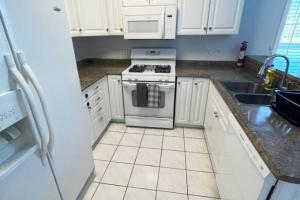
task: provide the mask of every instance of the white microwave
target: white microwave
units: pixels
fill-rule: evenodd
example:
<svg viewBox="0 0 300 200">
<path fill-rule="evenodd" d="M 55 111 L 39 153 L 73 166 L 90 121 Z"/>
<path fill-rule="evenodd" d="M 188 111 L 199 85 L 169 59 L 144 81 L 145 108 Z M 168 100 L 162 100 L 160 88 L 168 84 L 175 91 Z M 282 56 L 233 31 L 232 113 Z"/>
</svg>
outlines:
<svg viewBox="0 0 300 200">
<path fill-rule="evenodd" d="M 124 38 L 127 39 L 176 39 L 176 30 L 177 10 L 177 6 L 146 6 L 144 7 L 124 7 L 123 13 L 124 27 Z"/>
</svg>

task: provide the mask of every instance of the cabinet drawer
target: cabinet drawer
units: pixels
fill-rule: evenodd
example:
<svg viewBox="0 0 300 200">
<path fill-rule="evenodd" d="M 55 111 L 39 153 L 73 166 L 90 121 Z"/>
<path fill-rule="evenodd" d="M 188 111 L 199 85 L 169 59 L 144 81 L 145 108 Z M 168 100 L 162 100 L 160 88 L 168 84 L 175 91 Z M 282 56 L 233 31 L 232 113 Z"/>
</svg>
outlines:
<svg viewBox="0 0 300 200">
<path fill-rule="evenodd" d="M 99 90 L 103 89 L 103 85 L 102 81 L 103 83 L 102 79 L 98 81 L 91 86 L 86 89 L 82 92 L 85 99 L 88 100 L 94 95 L 98 93 L 99 91 Z"/>
<path fill-rule="evenodd" d="M 91 108 L 93 109 L 93 108 L 98 106 L 99 105 L 102 100 L 103 102 L 104 96 L 103 90 L 99 90 L 93 97 L 88 100 L 89 103 Z"/>
<path fill-rule="evenodd" d="M 104 108 L 104 102 L 103 100 L 95 107 L 91 108 L 90 113 L 92 119 L 94 119 L 103 112 Z"/>
</svg>

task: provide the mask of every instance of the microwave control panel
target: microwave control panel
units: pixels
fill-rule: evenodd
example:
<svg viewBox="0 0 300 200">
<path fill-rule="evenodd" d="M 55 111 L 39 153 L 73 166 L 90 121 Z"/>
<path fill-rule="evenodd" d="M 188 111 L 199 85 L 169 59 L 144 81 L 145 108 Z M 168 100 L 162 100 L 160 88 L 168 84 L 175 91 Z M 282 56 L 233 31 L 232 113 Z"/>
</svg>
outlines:
<svg viewBox="0 0 300 200">
<path fill-rule="evenodd" d="M 176 30 L 177 12 L 177 7 L 175 6 L 169 6 L 165 8 L 165 39 L 175 39 L 176 37 Z"/>
</svg>

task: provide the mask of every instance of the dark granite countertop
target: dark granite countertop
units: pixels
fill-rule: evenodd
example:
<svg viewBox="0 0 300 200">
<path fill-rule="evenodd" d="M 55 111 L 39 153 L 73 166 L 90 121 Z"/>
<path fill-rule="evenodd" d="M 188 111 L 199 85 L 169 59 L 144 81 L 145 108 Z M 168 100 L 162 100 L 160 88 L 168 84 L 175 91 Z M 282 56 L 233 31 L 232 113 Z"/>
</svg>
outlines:
<svg viewBox="0 0 300 200">
<path fill-rule="evenodd" d="M 228 106 L 238 121 L 252 143 L 272 173 L 277 179 L 294 183 L 300 183 L 300 128 L 294 126 L 288 122 L 275 112 L 268 106 L 245 105 L 238 102 L 231 96 L 221 83 L 221 81 L 228 80 L 240 80 L 257 81 L 255 67 L 247 66 L 240 71 L 236 71 L 233 62 L 206 62 L 184 61 L 177 61 L 176 73 L 178 77 L 196 77 L 209 78 L 214 84 Z M 99 79 L 108 74 L 120 74 L 130 64 L 130 60 L 114 61 L 109 61 L 93 60 L 95 61 L 81 62 L 78 66 L 82 89 L 84 89 Z"/>
<path fill-rule="evenodd" d="M 107 75 L 120 75 L 130 64 L 130 60 L 111 60 L 91 59 L 87 59 L 77 63 L 78 67 L 79 76 L 80 80 L 81 88 L 83 90 L 87 88 L 100 79 L 106 76 Z"/>
</svg>

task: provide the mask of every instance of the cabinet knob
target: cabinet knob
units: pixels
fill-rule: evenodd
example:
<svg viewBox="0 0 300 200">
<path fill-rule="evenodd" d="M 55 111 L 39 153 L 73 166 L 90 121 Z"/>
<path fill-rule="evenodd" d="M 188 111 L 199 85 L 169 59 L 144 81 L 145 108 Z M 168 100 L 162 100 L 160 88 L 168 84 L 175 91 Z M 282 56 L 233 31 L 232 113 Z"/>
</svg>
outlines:
<svg viewBox="0 0 300 200">
<path fill-rule="evenodd" d="M 212 31 L 212 27 L 209 27 L 209 30 Z"/>
<path fill-rule="evenodd" d="M 203 31 L 207 31 L 207 27 L 202 28 L 205 30 Z"/>
<path fill-rule="evenodd" d="M 123 28 L 120 28 L 120 31 L 123 32 Z"/>
<path fill-rule="evenodd" d="M 79 31 L 82 32 L 82 29 L 80 27 Z"/>
<path fill-rule="evenodd" d="M 178 86 L 179 85 L 182 83 L 178 82 Z"/>
<path fill-rule="evenodd" d="M 106 31 L 109 32 L 109 28 L 107 28 Z"/>
<path fill-rule="evenodd" d="M 195 83 L 196 87 L 198 84 L 199 83 Z"/>
</svg>

